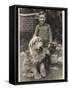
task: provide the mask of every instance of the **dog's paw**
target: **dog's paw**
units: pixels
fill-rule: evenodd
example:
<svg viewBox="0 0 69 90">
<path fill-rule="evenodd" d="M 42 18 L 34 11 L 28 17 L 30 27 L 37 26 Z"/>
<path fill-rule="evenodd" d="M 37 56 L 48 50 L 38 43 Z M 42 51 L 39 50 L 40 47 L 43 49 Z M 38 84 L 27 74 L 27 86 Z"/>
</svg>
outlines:
<svg viewBox="0 0 69 90">
<path fill-rule="evenodd" d="M 39 74 L 35 75 L 34 74 L 34 78 L 39 80 L 40 78 L 41 80 L 41 75 Z"/>
<path fill-rule="evenodd" d="M 46 77 L 46 75 L 47 75 L 45 71 L 44 70 L 41 74 L 42 77 Z"/>
<path fill-rule="evenodd" d="M 33 77 L 33 73 L 23 73 L 23 77 L 25 77 L 29 78 Z"/>
<path fill-rule="evenodd" d="M 37 70 L 37 68 L 35 67 L 33 67 L 32 70 L 34 77 L 34 79 L 41 79 L 41 76 Z"/>
</svg>

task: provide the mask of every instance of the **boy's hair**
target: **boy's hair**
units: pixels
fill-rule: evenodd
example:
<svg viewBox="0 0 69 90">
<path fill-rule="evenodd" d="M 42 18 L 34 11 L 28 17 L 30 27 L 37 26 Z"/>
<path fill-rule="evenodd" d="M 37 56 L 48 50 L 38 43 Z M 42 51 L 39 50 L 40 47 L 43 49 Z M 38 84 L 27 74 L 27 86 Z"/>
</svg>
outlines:
<svg viewBox="0 0 69 90">
<path fill-rule="evenodd" d="M 46 18 L 46 13 L 44 11 L 40 11 L 38 16 L 43 15 L 45 15 Z"/>
</svg>

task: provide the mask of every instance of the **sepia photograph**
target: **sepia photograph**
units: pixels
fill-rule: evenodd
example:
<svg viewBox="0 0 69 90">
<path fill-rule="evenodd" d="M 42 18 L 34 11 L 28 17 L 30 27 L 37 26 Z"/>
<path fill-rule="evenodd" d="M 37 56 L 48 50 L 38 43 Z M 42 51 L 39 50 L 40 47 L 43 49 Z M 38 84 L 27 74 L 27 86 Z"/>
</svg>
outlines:
<svg viewBox="0 0 69 90">
<path fill-rule="evenodd" d="M 35 81 L 58 80 L 64 80 L 65 78 L 65 60 L 64 47 L 65 40 L 64 42 L 65 34 L 65 12 L 64 10 L 60 10 L 54 9 L 53 10 L 44 8 L 45 9 L 39 8 L 27 8 L 23 7 L 25 8 L 18 8 L 18 82 L 22 82 Z"/>
</svg>

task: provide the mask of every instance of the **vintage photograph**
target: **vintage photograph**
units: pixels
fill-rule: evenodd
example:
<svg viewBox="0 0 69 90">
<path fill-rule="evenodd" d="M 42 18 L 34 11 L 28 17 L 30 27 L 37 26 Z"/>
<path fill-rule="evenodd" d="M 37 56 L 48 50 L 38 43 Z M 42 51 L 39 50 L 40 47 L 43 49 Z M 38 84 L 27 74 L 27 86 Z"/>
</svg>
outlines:
<svg viewBox="0 0 69 90">
<path fill-rule="evenodd" d="M 63 10 L 55 10 L 45 9 L 31 8 L 27 8 L 23 7 L 25 8 L 18 8 L 18 82 L 23 82 L 34 81 L 51 80 L 61 80 L 65 78 L 65 69 L 64 48 L 64 42 L 65 35 L 64 37 L 65 29 L 65 11 Z"/>
</svg>

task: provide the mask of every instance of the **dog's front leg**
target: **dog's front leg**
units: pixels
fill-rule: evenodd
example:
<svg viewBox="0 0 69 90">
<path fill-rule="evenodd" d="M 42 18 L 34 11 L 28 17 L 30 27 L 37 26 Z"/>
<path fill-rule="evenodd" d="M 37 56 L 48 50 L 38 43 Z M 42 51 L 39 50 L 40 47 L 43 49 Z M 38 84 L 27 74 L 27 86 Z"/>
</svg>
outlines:
<svg viewBox="0 0 69 90">
<path fill-rule="evenodd" d="M 34 76 L 35 79 L 41 79 L 41 76 L 37 70 L 36 66 L 35 65 L 32 69 Z"/>
</svg>

